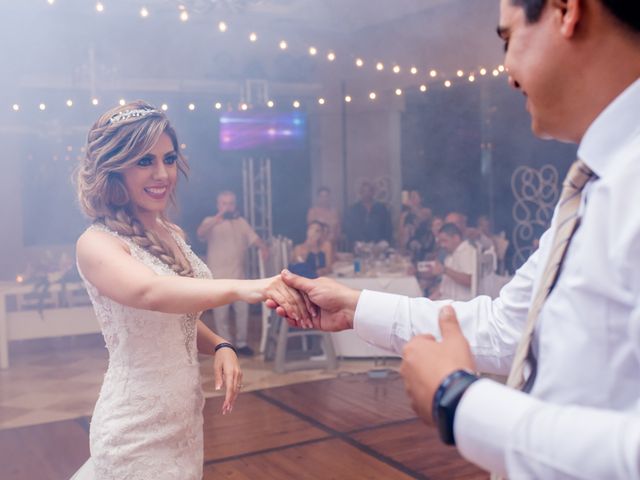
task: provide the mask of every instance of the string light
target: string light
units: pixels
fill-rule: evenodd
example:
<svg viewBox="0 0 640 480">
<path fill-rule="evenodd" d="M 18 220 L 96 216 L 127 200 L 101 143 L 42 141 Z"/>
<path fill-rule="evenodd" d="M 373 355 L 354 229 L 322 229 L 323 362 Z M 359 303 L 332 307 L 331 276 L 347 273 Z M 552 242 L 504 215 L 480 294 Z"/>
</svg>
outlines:
<svg viewBox="0 0 640 480">
<path fill-rule="evenodd" d="M 168 105 L 165 103 L 164 102 L 161 106 L 161 110 L 166 111 L 168 110 Z"/>
<path fill-rule="evenodd" d="M 371 100 L 375 100 L 377 96 L 375 92 L 371 92 L 369 93 L 369 97 Z"/>
<path fill-rule="evenodd" d="M 19 104 L 13 104 L 12 107 L 13 111 L 17 111 L 16 112 L 20 110 L 20 108 Z"/>
<path fill-rule="evenodd" d="M 444 86 L 447 88 L 451 87 L 452 84 L 451 81 L 447 80 L 444 82 Z"/>
<path fill-rule="evenodd" d="M 39 109 L 42 111 L 44 111 L 46 108 L 46 104 L 44 103 L 40 103 L 39 105 Z"/>
<path fill-rule="evenodd" d="M 352 97 L 348 95 L 346 95 L 344 100 L 346 101 L 344 102 L 350 103 L 352 101 Z"/>
<path fill-rule="evenodd" d="M 69 99 L 65 102 L 67 107 L 72 107 L 73 105 L 73 101 L 70 99 Z"/>
<path fill-rule="evenodd" d="M 395 93 L 397 96 L 401 96 L 402 94 L 402 90 L 399 88 L 398 87 L 395 91 Z"/>
<path fill-rule="evenodd" d="M 214 108 L 217 110 L 219 110 L 223 107 L 222 106 L 221 102 L 217 102 L 214 104 Z"/>
<path fill-rule="evenodd" d="M 99 104 L 99 100 L 96 98 L 92 98 L 92 99 L 91 103 L 95 106 L 97 106 Z"/>
<path fill-rule="evenodd" d="M 300 107 L 300 102 L 297 100 L 295 100 L 292 105 L 293 105 L 294 109 L 295 107 L 296 109 Z"/>
<path fill-rule="evenodd" d="M 194 111 L 195 109 L 195 104 L 191 103 L 189 105 L 188 103 L 188 108 L 190 111 Z"/>
<path fill-rule="evenodd" d="M 325 100 L 324 98 L 320 98 L 319 97 L 318 102 L 320 105 L 324 105 L 325 104 Z"/>
<path fill-rule="evenodd" d="M 125 99 L 122 99 L 122 97 L 119 101 L 119 105 L 122 106 L 124 106 L 126 103 Z"/>
<path fill-rule="evenodd" d="M 275 104 L 273 100 L 269 100 L 268 102 L 267 100 L 267 105 L 269 108 L 273 108 Z"/>
<path fill-rule="evenodd" d="M 248 110 L 248 105 L 246 103 L 242 103 L 240 106 L 240 108 L 243 112 L 244 111 Z"/>
<path fill-rule="evenodd" d="M 428 85 L 422 84 L 419 88 L 421 92 L 426 92 L 428 87 L 426 86 Z"/>
<path fill-rule="evenodd" d="M 466 75 L 469 82 L 475 82 L 477 74 L 484 76 L 488 74 L 488 70 L 483 67 Z M 179 16 L 181 21 L 186 22 L 189 18 L 189 14 L 185 5 L 181 4 L 177 6 L 180 12 Z M 504 65 L 500 65 L 491 71 L 492 75 L 496 77 L 507 70 Z M 223 21 L 219 21 L 217 26 L 220 32 L 226 32 L 228 29 L 228 24 Z M 139 11 L 140 17 L 145 18 L 149 16 L 149 10 L 146 6 L 142 6 Z M 335 61 L 337 56 L 334 51 L 329 51 L 326 56 L 327 60 L 331 62 Z M 365 61 L 363 58 L 359 57 L 355 59 L 355 66 L 359 68 L 364 67 Z M 102 1 L 95 2 L 96 11 L 103 12 L 105 7 Z M 309 55 L 314 56 L 318 54 L 318 49 L 314 46 L 309 46 L 308 51 Z M 418 66 L 412 65 L 408 70 L 411 75 L 417 75 L 419 71 Z M 253 44 L 258 40 L 258 36 L 256 32 L 249 33 L 249 39 Z M 279 47 L 282 51 L 288 49 L 288 43 L 284 40 L 279 41 Z M 384 64 L 381 60 L 376 63 L 376 70 L 380 71 L 384 71 Z M 402 68 L 398 65 L 394 65 L 392 71 L 396 74 L 401 74 Z M 428 74 L 432 78 L 439 76 L 438 70 L 431 69 Z M 464 70 L 460 69 L 456 71 L 456 75 L 459 79 L 465 76 Z M 47 0 L 48 5 L 53 5 L 56 0 Z M 451 81 L 447 80 L 444 86 L 451 86 Z M 445 79 L 448 77 L 442 75 Z M 422 84 L 420 88 L 422 92 Z"/>
</svg>

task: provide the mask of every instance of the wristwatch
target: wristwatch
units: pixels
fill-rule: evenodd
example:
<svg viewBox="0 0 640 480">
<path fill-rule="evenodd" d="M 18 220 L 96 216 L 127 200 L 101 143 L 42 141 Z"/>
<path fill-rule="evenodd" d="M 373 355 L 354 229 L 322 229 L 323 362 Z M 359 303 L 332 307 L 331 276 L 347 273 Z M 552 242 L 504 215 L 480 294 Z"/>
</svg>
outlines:
<svg viewBox="0 0 640 480">
<path fill-rule="evenodd" d="M 434 423 L 438 430 L 440 438 L 446 445 L 455 445 L 454 429 L 453 429 L 456 409 L 463 395 L 469 386 L 479 378 L 475 374 L 465 370 L 456 370 L 444 379 L 434 394 L 432 408 L 432 416 Z"/>
</svg>

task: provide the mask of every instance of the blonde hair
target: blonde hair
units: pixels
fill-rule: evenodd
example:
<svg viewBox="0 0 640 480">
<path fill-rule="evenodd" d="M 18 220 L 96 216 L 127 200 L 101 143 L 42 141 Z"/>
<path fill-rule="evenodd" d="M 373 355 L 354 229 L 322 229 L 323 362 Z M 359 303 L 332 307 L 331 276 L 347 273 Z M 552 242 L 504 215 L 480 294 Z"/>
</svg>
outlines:
<svg viewBox="0 0 640 480">
<path fill-rule="evenodd" d="M 161 260 L 180 276 L 193 276 L 191 265 L 175 255 L 166 243 L 153 232 L 146 230 L 141 222 L 135 217 L 127 190 L 122 177 L 122 172 L 133 165 L 153 148 L 163 133 L 168 134 L 178 158 L 177 163 L 178 170 L 186 176 L 188 166 L 180 151 L 176 134 L 165 114 L 146 102 L 139 100 L 109 110 L 94 123 L 88 134 L 86 152 L 76 172 L 76 183 L 79 202 L 82 210 L 94 222 L 103 223 L 109 228 L 126 237 Z M 163 216 L 162 220 L 169 229 L 181 231 Z M 175 204 L 175 193 L 171 193 L 171 201 Z"/>
</svg>

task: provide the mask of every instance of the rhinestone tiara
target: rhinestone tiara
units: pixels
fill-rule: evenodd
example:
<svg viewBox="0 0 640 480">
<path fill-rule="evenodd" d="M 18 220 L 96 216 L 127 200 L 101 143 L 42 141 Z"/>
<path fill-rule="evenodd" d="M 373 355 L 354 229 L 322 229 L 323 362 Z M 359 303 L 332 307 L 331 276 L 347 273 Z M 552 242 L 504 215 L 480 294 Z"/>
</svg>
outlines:
<svg viewBox="0 0 640 480">
<path fill-rule="evenodd" d="M 148 108 L 144 108 L 134 109 L 122 111 L 115 114 L 109 119 L 109 124 L 115 124 L 130 118 L 138 118 L 143 117 L 152 113 L 159 113 L 157 109 L 152 108 Z"/>
</svg>

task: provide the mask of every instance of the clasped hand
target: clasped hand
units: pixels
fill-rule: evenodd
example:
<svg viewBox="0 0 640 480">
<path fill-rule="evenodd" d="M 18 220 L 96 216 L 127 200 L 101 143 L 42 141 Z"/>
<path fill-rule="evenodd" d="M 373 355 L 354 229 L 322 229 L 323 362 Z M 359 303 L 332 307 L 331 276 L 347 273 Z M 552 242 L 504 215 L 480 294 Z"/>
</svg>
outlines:
<svg viewBox="0 0 640 480">
<path fill-rule="evenodd" d="M 426 423 L 431 423 L 431 413 L 433 396 L 441 382 L 451 373 L 460 369 L 475 371 L 475 363 L 469 345 L 459 325 L 455 311 L 451 306 L 445 306 L 440 310 L 439 321 L 441 336 L 440 342 L 431 334 L 417 335 L 406 344 L 403 350 L 403 360 L 400 371 L 405 383 L 405 387 L 413 408 Z M 358 301 L 361 292 L 345 286 L 331 279 L 323 277 L 311 280 L 284 270 L 281 274 L 282 281 L 289 287 L 298 291 L 304 301 L 310 316 L 310 324 L 296 319 L 283 304 L 270 297 L 266 302 L 267 307 L 274 309 L 294 327 L 311 327 L 325 331 L 338 331 L 353 328 L 353 319 Z"/>
</svg>

